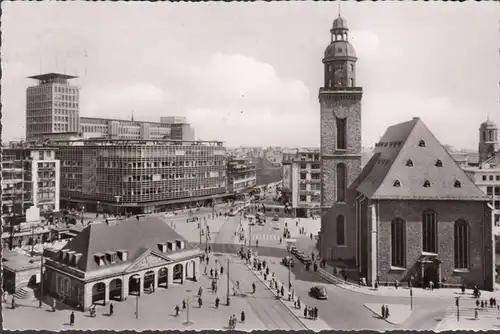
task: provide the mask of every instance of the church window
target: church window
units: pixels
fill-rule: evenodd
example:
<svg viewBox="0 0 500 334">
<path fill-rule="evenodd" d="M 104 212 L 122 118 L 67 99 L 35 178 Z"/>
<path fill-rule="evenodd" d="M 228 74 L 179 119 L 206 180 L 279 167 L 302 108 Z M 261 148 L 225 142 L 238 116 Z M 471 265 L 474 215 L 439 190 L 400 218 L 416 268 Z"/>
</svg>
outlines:
<svg viewBox="0 0 500 334">
<path fill-rule="evenodd" d="M 395 180 L 397 181 L 394 181 L 393 186 L 396 187 L 400 187 L 401 185 L 401 184 L 399 180 Z"/>
<path fill-rule="evenodd" d="M 407 159 L 406 166 L 411 167 L 413 167 L 413 163 L 411 159 L 409 159 L 408 161 Z"/>
<path fill-rule="evenodd" d="M 464 219 L 460 219 L 455 221 L 454 228 L 454 265 L 455 269 L 468 269 L 469 265 L 469 231 L 468 224 Z"/>
<path fill-rule="evenodd" d="M 350 71 L 353 72 L 354 70 L 354 64 L 350 64 Z"/>
<path fill-rule="evenodd" d="M 345 223 L 345 219 L 344 215 L 338 215 L 336 221 L 336 244 L 339 246 L 345 246 L 346 244 L 346 234 L 345 236 L 346 230 Z"/>
<path fill-rule="evenodd" d="M 343 163 L 339 163 L 336 168 L 337 176 L 337 201 L 339 202 L 343 202 L 345 201 L 346 193 L 346 165 Z"/>
<path fill-rule="evenodd" d="M 437 160 L 435 164 L 436 167 L 443 167 L 442 161 L 441 160 Z"/>
<path fill-rule="evenodd" d="M 422 251 L 424 252 L 437 253 L 437 231 L 438 233 L 437 224 L 437 214 L 432 210 L 427 209 L 423 212 L 422 217 Z"/>
<path fill-rule="evenodd" d="M 423 185 L 423 187 L 427 187 L 425 188 L 430 187 L 431 187 L 431 183 L 427 180 L 426 180 Z"/>
<path fill-rule="evenodd" d="M 343 119 L 339 118 L 336 118 L 337 136 L 337 149 L 342 150 L 343 150 L 347 149 L 346 136 L 346 121 L 347 121 L 344 117 Z"/>
<path fill-rule="evenodd" d="M 483 141 L 486 141 L 486 131 L 483 131 L 482 133 L 482 137 Z"/>
<path fill-rule="evenodd" d="M 406 247 L 405 243 L 406 239 L 405 230 L 405 221 L 399 218 L 395 218 L 391 223 L 391 266 L 400 267 L 406 267 L 405 260 Z"/>
<path fill-rule="evenodd" d="M 493 131 L 489 131 L 489 141 L 494 141 L 494 138 Z"/>
<path fill-rule="evenodd" d="M 420 140 L 419 145 L 417 146 L 422 147 L 426 147 L 426 144 L 424 140 Z"/>
<path fill-rule="evenodd" d="M 350 87 L 354 87 L 354 79 L 350 78 L 349 81 L 349 85 Z"/>
<path fill-rule="evenodd" d="M 461 188 L 462 186 L 460 181 L 458 180 L 456 180 L 454 184 L 454 187 L 457 188 Z"/>
</svg>

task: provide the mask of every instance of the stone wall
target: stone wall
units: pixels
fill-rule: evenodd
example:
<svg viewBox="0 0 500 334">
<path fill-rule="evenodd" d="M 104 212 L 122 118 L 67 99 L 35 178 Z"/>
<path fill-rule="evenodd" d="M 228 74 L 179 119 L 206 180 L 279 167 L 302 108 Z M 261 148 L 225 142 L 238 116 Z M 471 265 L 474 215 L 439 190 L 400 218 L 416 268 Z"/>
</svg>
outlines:
<svg viewBox="0 0 500 334">
<path fill-rule="evenodd" d="M 491 221 L 487 221 L 485 213 L 488 209 L 484 202 L 425 201 L 382 201 L 378 202 L 374 201 L 377 209 L 379 221 L 378 258 L 378 274 L 381 281 L 405 280 L 411 275 L 417 274 L 421 267 L 416 263 L 422 252 L 422 212 L 426 209 L 432 209 L 436 211 L 438 219 L 438 258 L 442 261 L 441 268 L 441 278 L 445 278 L 447 283 L 466 284 L 475 284 L 487 289 L 492 289 L 492 274 L 492 245 L 488 245 L 488 240 L 492 240 L 492 234 Z M 465 219 L 470 225 L 470 267 L 468 271 L 454 271 L 454 222 L 459 219 Z M 406 271 L 391 269 L 391 221 L 398 217 L 406 221 Z"/>
</svg>

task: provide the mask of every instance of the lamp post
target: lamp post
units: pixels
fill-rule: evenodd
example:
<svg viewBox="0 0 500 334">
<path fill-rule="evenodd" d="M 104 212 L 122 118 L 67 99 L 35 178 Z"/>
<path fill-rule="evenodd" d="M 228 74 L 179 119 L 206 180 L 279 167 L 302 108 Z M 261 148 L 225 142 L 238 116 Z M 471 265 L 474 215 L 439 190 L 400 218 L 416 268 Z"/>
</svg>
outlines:
<svg viewBox="0 0 500 334">
<path fill-rule="evenodd" d="M 413 291 L 411 286 L 410 288 L 410 309 L 412 312 L 413 308 Z"/>
<path fill-rule="evenodd" d="M 230 300 L 229 285 L 230 274 L 229 276 L 230 269 L 229 264 L 229 259 L 227 259 L 227 305 L 229 308 L 230 304 Z"/>
<path fill-rule="evenodd" d="M 287 239 L 285 240 L 287 243 L 288 261 L 288 284 L 289 282 L 288 287 L 290 291 L 291 281 L 291 248 L 292 244 L 297 240 L 293 239 Z"/>
<path fill-rule="evenodd" d="M 40 293 L 39 308 L 41 308 L 43 303 L 44 291 L 44 284 L 43 286 L 44 280 L 43 273 L 44 263 L 43 244 L 42 242 L 42 253 L 41 257 L 40 274 Z"/>
<path fill-rule="evenodd" d="M 140 318 L 139 317 L 139 307 L 140 289 L 140 278 L 138 277 L 133 278 L 136 280 L 137 284 L 138 292 L 137 290 L 136 301 L 136 310 L 135 315 L 136 313 L 136 319 Z"/>
</svg>

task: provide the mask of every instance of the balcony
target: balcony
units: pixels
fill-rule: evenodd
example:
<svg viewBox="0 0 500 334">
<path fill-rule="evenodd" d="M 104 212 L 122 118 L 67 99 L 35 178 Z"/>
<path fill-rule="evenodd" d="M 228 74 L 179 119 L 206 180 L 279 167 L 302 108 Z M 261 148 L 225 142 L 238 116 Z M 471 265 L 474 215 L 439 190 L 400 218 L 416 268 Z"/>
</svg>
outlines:
<svg viewBox="0 0 500 334">
<path fill-rule="evenodd" d="M 323 87 L 321 88 L 320 89 L 320 94 L 324 92 L 357 92 L 362 93 L 363 90 L 362 87 L 331 87 L 325 88 L 327 87 Z"/>
</svg>

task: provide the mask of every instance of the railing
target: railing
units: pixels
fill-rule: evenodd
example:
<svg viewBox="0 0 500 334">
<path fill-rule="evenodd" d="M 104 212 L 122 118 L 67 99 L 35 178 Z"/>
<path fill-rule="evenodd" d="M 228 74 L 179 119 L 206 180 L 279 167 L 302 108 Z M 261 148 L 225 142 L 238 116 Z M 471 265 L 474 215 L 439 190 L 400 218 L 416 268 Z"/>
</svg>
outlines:
<svg viewBox="0 0 500 334">
<path fill-rule="evenodd" d="M 362 87 L 330 87 L 326 88 L 322 87 L 321 89 L 320 87 L 320 93 L 325 92 L 337 92 L 335 91 L 342 92 L 362 92 Z"/>
</svg>

